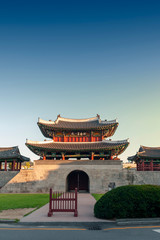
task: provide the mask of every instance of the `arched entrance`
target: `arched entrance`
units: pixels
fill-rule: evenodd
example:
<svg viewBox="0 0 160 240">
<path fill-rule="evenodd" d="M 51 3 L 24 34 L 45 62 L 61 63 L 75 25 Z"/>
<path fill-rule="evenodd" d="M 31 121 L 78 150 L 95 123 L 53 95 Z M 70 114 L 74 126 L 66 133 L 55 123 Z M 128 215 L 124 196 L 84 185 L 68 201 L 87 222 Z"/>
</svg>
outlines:
<svg viewBox="0 0 160 240">
<path fill-rule="evenodd" d="M 73 171 L 67 176 L 67 191 L 74 191 L 75 188 L 79 189 L 78 190 L 78 192 L 89 192 L 89 178 L 87 174 L 83 171 L 77 170 Z"/>
</svg>

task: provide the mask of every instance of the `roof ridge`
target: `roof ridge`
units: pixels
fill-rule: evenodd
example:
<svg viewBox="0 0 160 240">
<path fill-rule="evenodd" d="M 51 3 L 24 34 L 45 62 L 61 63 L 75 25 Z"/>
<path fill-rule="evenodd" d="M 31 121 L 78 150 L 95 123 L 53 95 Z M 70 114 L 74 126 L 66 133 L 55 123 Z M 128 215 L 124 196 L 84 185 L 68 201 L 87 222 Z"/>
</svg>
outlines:
<svg viewBox="0 0 160 240">
<path fill-rule="evenodd" d="M 89 118 L 79 119 L 66 118 L 62 117 L 59 116 L 55 122 L 58 123 L 60 121 L 76 122 L 87 122 L 99 120 L 99 117 L 98 116 Z"/>
<path fill-rule="evenodd" d="M 106 120 L 102 120 L 97 117 L 82 119 L 76 119 L 64 118 L 60 117 L 54 121 L 50 120 L 49 121 L 41 119 L 42 118 L 38 118 L 38 123 L 43 124 L 47 124 L 54 125 L 58 124 L 59 121 L 65 122 L 76 123 L 88 123 L 96 121 L 100 122 L 98 123 L 100 124 L 104 124 L 108 123 L 106 124 L 118 123 L 118 120 L 117 119 L 109 120 L 110 121 Z"/>
<path fill-rule="evenodd" d="M 96 115 L 96 117 L 81 119 L 75 119 L 60 117 L 56 117 L 58 118 L 54 121 L 49 120 L 49 121 L 41 119 L 42 118 L 38 118 L 38 123 L 43 123 L 52 124 L 56 124 L 60 121 L 73 122 L 90 122 L 99 120 L 99 119 Z"/>
<path fill-rule="evenodd" d="M 156 150 L 156 149 L 160 150 L 160 147 L 150 147 L 141 145 L 140 147 L 144 148 L 144 150 L 147 149 L 151 149 Z"/>
<path fill-rule="evenodd" d="M 12 150 L 16 149 L 14 150 L 18 150 L 18 146 L 14 146 L 12 147 L 0 147 L 0 151 L 5 151 Z"/>
</svg>

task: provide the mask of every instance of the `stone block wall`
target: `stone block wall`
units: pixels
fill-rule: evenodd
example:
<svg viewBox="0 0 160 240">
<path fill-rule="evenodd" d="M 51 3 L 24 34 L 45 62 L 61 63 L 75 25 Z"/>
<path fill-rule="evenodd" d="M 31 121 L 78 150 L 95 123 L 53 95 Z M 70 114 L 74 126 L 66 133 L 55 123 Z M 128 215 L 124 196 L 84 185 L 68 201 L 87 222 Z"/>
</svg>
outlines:
<svg viewBox="0 0 160 240">
<path fill-rule="evenodd" d="M 67 191 L 67 177 L 72 171 L 77 170 L 82 170 L 87 174 L 89 178 L 90 192 L 104 192 L 108 190 L 108 186 L 109 182 L 113 182 L 116 175 L 121 185 L 120 175 L 121 169 L 122 171 L 122 166 L 121 161 L 101 161 L 97 160 L 93 161 L 88 160 L 84 161 L 66 161 L 56 160 L 50 161 L 36 160 L 33 170 L 21 170 L 18 175 L 9 181 L 1 190 L 1 192 L 43 192 L 48 192 L 51 187 L 56 191 Z"/>
<path fill-rule="evenodd" d="M 20 172 L 14 171 L 0 171 L 0 188 L 1 188 L 6 184 Z"/>
<path fill-rule="evenodd" d="M 89 179 L 89 188 L 91 193 L 105 193 L 108 189 L 108 184 L 115 181 L 116 187 L 125 185 L 136 184 L 153 184 L 160 185 L 160 172 L 138 172 L 133 169 L 122 169 L 121 161 L 108 161 L 96 160 L 92 161 L 88 160 L 84 161 L 77 161 L 45 160 L 47 161 L 40 160 L 36 160 L 33 170 L 22 170 L 7 183 L 0 191 L 1 192 L 18 192 L 16 193 L 25 192 L 30 192 L 34 193 L 39 192 L 47 192 L 48 194 L 50 188 L 56 191 L 67 191 L 67 177 L 72 171 L 77 170 L 82 170 L 88 175 Z"/>
</svg>

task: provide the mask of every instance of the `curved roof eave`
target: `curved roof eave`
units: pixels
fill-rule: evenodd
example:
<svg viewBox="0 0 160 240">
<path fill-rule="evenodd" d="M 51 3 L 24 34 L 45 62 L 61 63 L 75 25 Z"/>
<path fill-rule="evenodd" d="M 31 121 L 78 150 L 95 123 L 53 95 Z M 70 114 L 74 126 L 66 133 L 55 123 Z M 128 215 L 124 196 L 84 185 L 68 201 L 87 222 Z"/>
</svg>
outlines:
<svg viewBox="0 0 160 240">
<path fill-rule="evenodd" d="M 34 144 L 40 145 L 43 144 L 49 144 L 53 143 L 58 144 L 80 144 L 84 145 L 82 144 L 86 145 L 86 143 L 93 144 L 105 143 L 120 144 L 128 143 L 129 145 L 129 138 L 128 138 L 124 140 L 113 140 L 115 141 L 110 140 L 106 140 L 91 142 L 56 142 L 52 140 L 40 141 L 36 141 L 28 140 L 27 138 L 26 143 L 27 144 L 29 145 Z"/>
<path fill-rule="evenodd" d="M 78 151 L 82 151 L 80 152 L 87 151 L 101 151 L 116 150 L 116 151 L 115 155 L 119 155 L 125 151 L 129 144 L 128 138 L 127 140 L 115 141 L 111 142 L 113 141 L 106 140 L 99 142 L 76 142 L 78 143 L 70 142 L 54 142 L 53 140 L 49 141 L 41 142 L 27 141 L 26 144 L 27 147 L 36 154 L 41 156 L 43 154 L 41 153 L 47 151 L 56 152 L 65 152 L 70 151 L 68 152 Z M 40 151 L 39 153 L 37 152 Z"/>
<path fill-rule="evenodd" d="M 95 117 L 83 119 L 72 119 L 68 118 L 58 117 L 57 118 L 55 121 L 49 120 L 49 121 L 41 119 L 42 118 L 38 118 L 38 122 L 36 123 L 44 125 L 46 124 L 49 125 L 54 125 L 58 124 L 59 121 L 74 123 L 87 123 L 95 121 L 97 121 L 101 124 L 103 124 L 101 125 L 108 123 L 106 124 L 118 123 L 118 122 L 117 118 L 113 120 L 108 121 L 106 120 L 102 120 L 101 121 L 100 116 L 97 116 Z"/>
<path fill-rule="evenodd" d="M 4 160 L 7 159 L 20 159 L 22 161 L 30 161 L 30 158 L 28 158 L 20 154 L 20 152 L 18 146 L 13 146 L 15 147 L 10 147 L 0 148 L 0 157 L 1 161 L 3 158 Z"/>
</svg>

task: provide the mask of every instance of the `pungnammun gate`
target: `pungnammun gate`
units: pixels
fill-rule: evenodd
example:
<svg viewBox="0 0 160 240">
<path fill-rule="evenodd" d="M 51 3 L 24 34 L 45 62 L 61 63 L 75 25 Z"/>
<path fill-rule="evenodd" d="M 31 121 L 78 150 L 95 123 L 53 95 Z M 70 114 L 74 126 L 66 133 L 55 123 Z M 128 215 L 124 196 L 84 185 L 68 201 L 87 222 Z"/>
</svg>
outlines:
<svg viewBox="0 0 160 240">
<path fill-rule="evenodd" d="M 79 160 L 85 158 L 92 160 L 110 160 L 114 159 L 124 151 L 127 147 L 129 143 L 128 140 L 116 141 L 106 140 L 106 138 L 111 137 L 115 132 L 118 126 L 117 120 L 109 121 L 102 121 L 99 115 L 93 118 L 85 119 L 78 120 L 63 118 L 58 115 L 56 122 L 50 121 L 45 121 L 39 118 L 38 125 L 43 135 L 48 138 L 50 138 L 53 140 L 41 142 L 27 141 L 26 146 L 33 152 L 43 158 L 43 160 L 67 160 L 73 158 Z"/>
<path fill-rule="evenodd" d="M 34 161 L 34 168 L 25 170 L 21 169 L 21 162 L 27 159 L 20 155 L 16 148 L 6 149 L 1 149 L 1 163 L 2 169 L 0 172 L 0 193 L 41 192 L 48 193 L 50 188 L 56 191 L 72 191 L 77 187 L 79 192 L 104 193 L 113 187 L 128 185 L 151 184 L 160 185 L 160 149 L 141 146 L 137 154 L 127 159 L 137 163 L 137 169 L 123 168 L 119 155 L 125 151 L 129 144 L 128 140 L 113 141 L 110 139 L 114 134 L 118 126 L 117 120 L 102 120 L 98 114 L 96 117 L 78 120 L 74 119 L 63 118 L 58 114 L 57 120 L 53 121 L 38 120 L 38 125 L 43 135 L 50 140 L 38 141 L 31 141 L 27 140 L 26 145 L 32 152 L 39 156 L 39 159 Z M 8 164 L 11 168 L 11 171 L 8 171 Z"/>
<path fill-rule="evenodd" d="M 42 186 L 44 185 L 46 189 L 52 187 L 57 190 L 66 191 L 72 191 L 76 186 L 80 192 L 100 192 L 106 188 L 107 190 L 109 182 L 114 182 L 114 179 L 110 177 L 111 172 L 113 176 L 116 171 L 122 169 L 122 165 L 118 156 L 125 151 L 129 144 L 129 140 L 112 141 L 111 139 L 107 140 L 105 139 L 112 137 L 118 126 L 117 120 L 108 121 L 106 120 L 102 121 L 97 113 L 96 117 L 84 119 L 72 119 L 64 118 L 59 115 L 55 121 L 47 121 L 40 119 L 38 121 L 38 125 L 44 137 L 52 139 L 50 140 L 44 140 L 43 142 L 26 140 L 26 145 L 32 152 L 40 156 L 40 160 L 36 160 L 35 163 L 34 169 L 37 169 L 37 172 L 43 172 L 47 177 L 47 181 L 43 181 Z"/>
</svg>

